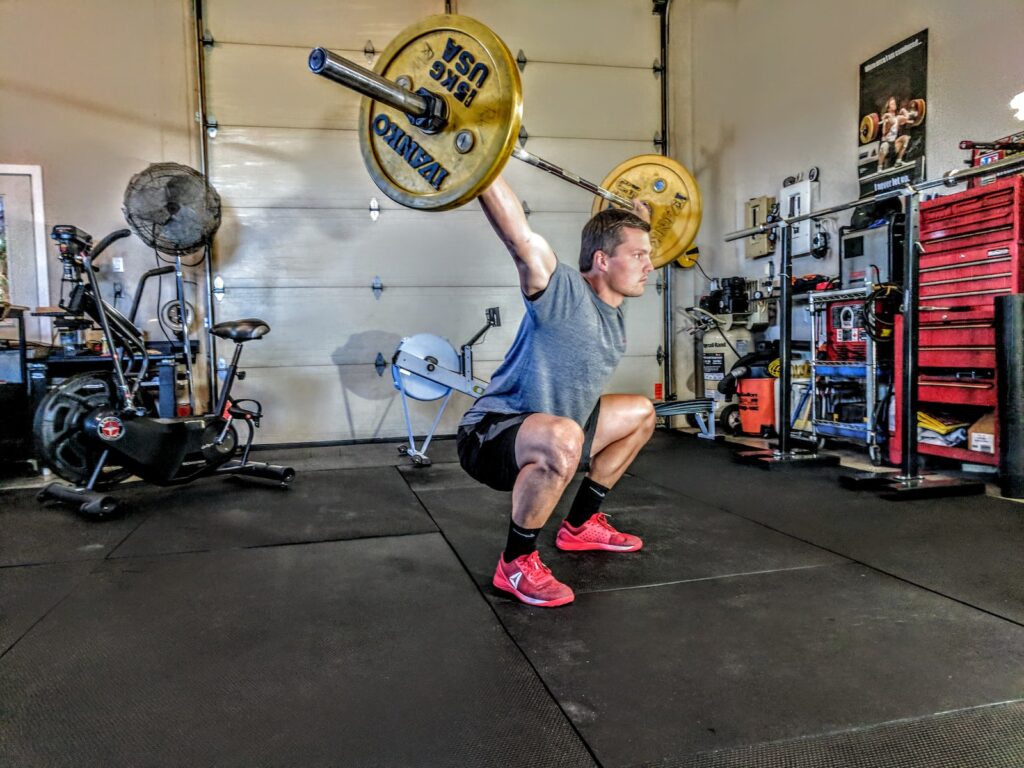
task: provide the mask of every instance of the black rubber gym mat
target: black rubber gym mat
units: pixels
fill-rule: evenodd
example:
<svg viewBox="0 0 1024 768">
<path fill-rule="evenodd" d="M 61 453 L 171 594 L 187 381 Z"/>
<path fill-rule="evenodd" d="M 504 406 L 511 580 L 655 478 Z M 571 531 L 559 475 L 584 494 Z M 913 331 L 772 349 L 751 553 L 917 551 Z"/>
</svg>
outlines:
<svg viewBox="0 0 1024 768">
<path fill-rule="evenodd" d="M 902 502 L 885 501 L 870 493 L 841 489 L 836 479 L 843 470 L 827 468 L 775 473 L 733 463 L 730 452 L 687 436 L 659 435 L 640 455 L 630 471 L 650 481 L 844 555 L 968 603 L 1024 623 L 1024 580 L 1016 577 L 1017 565 L 1024 543 L 1024 506 L 1004 499 L 981 496 Z M 700 467 L 700 472 L 686 472 L 686 466 Z M 666 470 L 679 465 L 679 472 Z"/>
<path fill-rule="evenodd" d="M 365 443 L 337 446 L 319 446 L 284 448 L 272 448 L 253 452 L 252 456 L 255 460 L 290 466 L 299 471 L 323 469 L 344 469 L 365 467 L 412 466 L 411 458 L 397 450 L 400 443 L 394 442 Z M 455 441 L 453 437 L 433 438 L 428 448 L 427 455 L 435 463 L 458 461 Z M 422 438 L 417 436 L 417 447 L 422 448 Z"/>
<path fill-rule="evenodd" d="M 92 562 L 80 561 L 45 565 L 0 568 L 0 656 L 33 625 L 74 589 L 96 565 Z"/>
<path fill-rule="evenodd" d="M 685 755 L 843 730 L 1018 698 L 1024 688 L 1024 629 L 858 565 L 841 565 L 582 595 L 571 605 L 547 612 L 507 603 L 496 605 L 497 612 L 606 768 L 644 763 L 690 765 Z M 820 766 L 818 762 L 793 760 L 771 763 L 733 762 L 726 765 Z M 962 730 L 965 754 L 974 748 L 973 737 L 983 750 L 986 735 Z M 872 766 L 903 766 L 899 761 L 881 760 Z"/>
<path fill-rule="evenodd" d="M 0 764 L 7 766 L 351 766 L 593 766 L 589 753 L 438 534 L 108 561 L 0 660 Z"/>
<path fill-rule="evenodd" d="M 679 759 L 645 764 L 642 768 L 801 768 L 875 768 L 881 766 L 897 766 L 901 768 L 1018 768 L 1024 764 L 1024 703 L 1018 702 L 986 706 L 901 722 L 887 723 L 872 727 L 781 742 L 703 753 Z"/>
<path fill-rule="evenodd" d="M 105 557 L 143 521 L 143 515 L 139 514 L 98 524 L 80 517 L 68 507 L 49 503 L 44 506 L 36 501 L 37 490 L 13 490 L 0 493 L 0 566 L 47 563 L 77 560 L 97 560 Z"/>
<path fill-rule="evenodd" d="M 557 526 L 567 513 L 580 479 L 572 483 L 541 535 L 539 547 L 543 561 L 578 593 L 751 572 L 804 567 L 841 562 L 842 558 L 689 499 L 644 480 L 627 476 L 609 494 L 603 507 L 616 527 L 642 536 L 645 548 L 635 553 L 563 553 L 553 547 Z M 493 595 L 490 585 L 497 559 L 507 537 L 511 495 L 491 490 L 469 479 L 458 465 L 441 465 L 402 472 L 477 582 Z"/>
<path fill-rule="evenodd" d="M 212 478 L 176 488 L 159 488 L 139 485 L 124 496 L 131 509 L 146 516 L 146 520 L 112 555 L 122 557 L 205 550 L 431 532 L 438 530 L 394 467 L 356 469 L 301 472 L 287 489 L 236 479 Z"/>
</svg>

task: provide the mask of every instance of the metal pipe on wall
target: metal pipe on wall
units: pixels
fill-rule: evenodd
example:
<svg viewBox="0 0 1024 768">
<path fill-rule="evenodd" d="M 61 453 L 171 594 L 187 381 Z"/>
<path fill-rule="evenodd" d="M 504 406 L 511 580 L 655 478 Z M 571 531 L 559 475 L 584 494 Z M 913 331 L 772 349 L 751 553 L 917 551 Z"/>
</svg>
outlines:
<svg viewBox="0 0 1024 768">
<path fill-rule="evenodd" d="M 664 350 L 663 365 L 663 400 L 675 400 L 674 369 L 674 306 L 672 261 L 664 267 L 663 292 L 663 342 Z M 669 8 L 672 0 L 654 0 L 654 12 L 660 16 L 660 38 L 661 88 L 660 103 L 661 109 L 660 132 L 662 143 L 662 155 L 669 156 L 668 111 L 668 64 L 667 60 L 669 47 Z"/>
<path fill-rule="evenodd" d="M 209 180 L 209 152 L 207 128 L 207 102 L 205 82 L 205 36 L 203 20 L 203 0 L 194 0 L 194 34 L 197 86 L 197 120 L 200 125 L 199 160 L 200 170 L 205 178 Z M 215 323 L 212 262 L 213 256 L 212 243 L 205 247 L 204 271 L 205 289 L 205 313 L 204 330 L 208 331 Z M 206 332 L 207 381 L 208 385 L 207 409 L 212 409 L 217 394 L 216 338 Z"/>
</svg>

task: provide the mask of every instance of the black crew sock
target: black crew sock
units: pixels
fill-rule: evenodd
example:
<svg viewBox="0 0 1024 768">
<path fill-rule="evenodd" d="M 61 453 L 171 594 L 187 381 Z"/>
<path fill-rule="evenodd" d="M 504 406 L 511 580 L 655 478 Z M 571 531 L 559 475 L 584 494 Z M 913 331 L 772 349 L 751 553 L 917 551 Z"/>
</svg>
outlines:
<svg viewBox="0 0 1024 768">
<path fill-rule="evenodd" d="M 611 490 L 595 482 L 588 477 L 584 477 L 583 481 L 573 502 L 566 521 L 571 526 L 578 527 L 591 518 L 600 508 L 605 496 Z"/>
<path fill-rule="evenodd" d="M 519 526 L 511 519 L 506 546 L 503 555 L 504 562 L 508 563 L 520 556 L 530 554 L 535 551 L 538 535 L 541 529 L 527 529 Z"/>
</svg>

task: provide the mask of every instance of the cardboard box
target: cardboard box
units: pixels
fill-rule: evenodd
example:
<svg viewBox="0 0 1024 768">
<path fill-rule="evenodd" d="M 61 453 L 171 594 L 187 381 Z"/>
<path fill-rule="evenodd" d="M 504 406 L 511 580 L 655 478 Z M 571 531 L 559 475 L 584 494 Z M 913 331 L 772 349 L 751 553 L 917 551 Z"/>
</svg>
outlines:
<svg viewBox="0 0 1024 768">
<path fill-rule="evenodd" d="M 995 417 L 993 412 L 988 412 L 968 428 L 968 448 L 973 451 L 990 454 L 995 454 Z"/>
</svg>

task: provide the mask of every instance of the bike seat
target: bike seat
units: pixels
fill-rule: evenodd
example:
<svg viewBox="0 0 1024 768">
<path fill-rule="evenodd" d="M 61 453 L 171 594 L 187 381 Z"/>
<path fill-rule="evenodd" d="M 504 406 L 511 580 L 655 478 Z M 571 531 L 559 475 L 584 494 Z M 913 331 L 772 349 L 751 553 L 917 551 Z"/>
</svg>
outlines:
<svg viewBox="0 0 1024 768">
<path fill-rule="evenodd" d="M 247 318 L 242 320 L 221 322 L 212 327 L 211 333 L 219 338 L 231 340 L 240 343 L 250 340 L 259 339 L 270 332 L 270 326 L 262 320 L 253 318 Z"/>
</svg>

